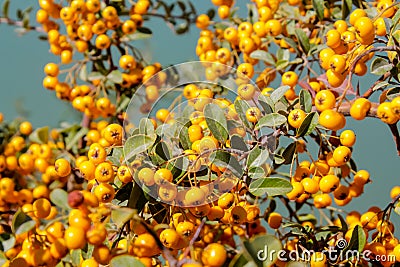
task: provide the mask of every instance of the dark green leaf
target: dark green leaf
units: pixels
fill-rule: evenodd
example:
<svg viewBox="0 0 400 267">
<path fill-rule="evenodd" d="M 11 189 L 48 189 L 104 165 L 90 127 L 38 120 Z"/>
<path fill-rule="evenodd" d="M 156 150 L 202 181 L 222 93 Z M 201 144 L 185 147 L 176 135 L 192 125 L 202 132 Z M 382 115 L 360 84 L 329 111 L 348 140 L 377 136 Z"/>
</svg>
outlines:
<svg viewBox="0 0 400 267">
<path fill-rule="evenodd" d="M 137 30 L 138 32 L 146 34 L 152 34 L 152 32 L 149 28 L 145 27 L 138 27 Z"/>
<path fill-rule="evenodd" d="M 271 114 L 267 114 L 261 118 L 258 122 L 256 126 L 256 129 L 259 129 L 263 127 L 278 127 L 283 124 L 287 122 L 287 118 L 284 116 L 278 113 L 269 113 Z"/>
<path fill-rule="evenodd" d="M 46 127 L 38 128 L 33 132 L 29 135 L 29 140 L 32 142 L 40 144 L 47 144 L 48 142 L 49 131 L 49 127 L 48 126 L 44 126 Z"/>
<path fill-rule="evenodd" d="M 275 65 L 275 60 L 272 55 L 268 52 L 264 50 L 255 50 L 257 51 L 253 51 L 250 55 L 251 58 L 261 60 L 270 65 Z"/>
<path fill-rule="evenodd" d="M 243 174 L 243 170 L 240 164 L 236 158 L 236 157 L 225 151 L 213 151 L 215 152 L 211 153 L 209 157 L 210 161 L 218 167 L 222 167 L 226 168 L 232 172 L 236 177 L 240 178 Z"/>
<path fill-rule="evenodd" d="M 319 116 L 317 112 L 312 112 L 308 114 L 302 123 L 297 132 L 297 136 L 300 137 L 308 135 L 313 131 L 318 124 L 319 122 Z"/>
<path fill-rule="evenodd" d="M 282 155 L 285 160 L 283 164 L 291 164 L 292 161 L 296 150 L 296 143 L 294 142 L 290 144 L 284 149 Z"/>
<path fill-rule="evenodd" d="M 324 0 L 312 0 L 312 2 L 314 9 L 316 12 L 317 16 L 320 21 L 322 21 L 324 17 Z"/>
<path fill-rule="evenodd" d="M 295 31 L 296 36 L 298 40 L 300 43 L 300 45 L 305 54 L 309 54 L 308 53 L 310 49 L 310 44 L 309 39 L 305 32 L 301 29 L 300 28 L 296 28 Z"/>
<path fill-rule="evenodd" d="M 63 209 L 64 210 L 70 210 L 70 208 L 68 204 L 68 194 L 65 190 L 58 188 L 57 188 L 53 190 L 52 191 L 50 194 L 50 198 L 51 202 L 59 208 Z"/>
<path fill-rule="evenodd" d="M 249 187 L 249 192 L 256 196 L 263 196 L 266 194 L 269 196 L 273 196 L 284 195 L 292 190 L 292 186 L 290 182 L 287 180 L 282 178 L 268 177 L 267 178 L 263 178 L 252 181 Z"/>
<path fill-rule="evenodd" d="M 204 112 L 205 120 L 206 120 L 208 127 L 216 139 L 223 143 L 228 139 L 227 121 L 223 110 L 216 104 L 212 103 L 205 105 Z"/>
<path fill-rule="evenodd" d="M 161 158 L 166 161 L 170 159 L 171 157 L 171 153 L 168 146 L 165 142 L 162 141 L 158 143 L 157 144 L 155 147 L 155 151 L 157 155 Z"/>
<path fill-rule="evenodd" d="M 352 0 L 342 0 L 342 8 L 341 6 L 342 12 L 342 19 L 345 20 L 349 14 L 352 9 Z"/>
<path fill-rule="evenodd" d="M 355 250 L 359 252 L 362 252 L 366 244 L 366 236 L 364 231 L 362 227 L 358 225 L 356 225 L 353 230 L 352 235 L 350 241 L 348 245 L 343 251 L 343 253 L 350 250 Z M 345 241 L 343 238 L 342 241 Z"/>
<path fill-rule="evenodd" d="M 279 87 L 273 91 L 272 92 L 270 96 L 270 97 L 274 103 L 277 103 L 284 95 L 290 88 L 290 86 L 284 85 Z"/>
<path fill-rule="evenodd" d="M 302 89 L 300 92 L 299 96 L 301 109 L 305 111 L 307 113 L 311 112 L 312 108 L 312 97 L 309 91 L 305 89 Z"/>
<path fill-rule="evenodd" d="M 376 57 L 372 62 L 370 68 L 372 74 L 378 75 L 382 75 L 389 71 L 393 68 L 393 64 L 389 63 L 386 59 L 380 57 Z"/>
<path fill-rule="evenodd" d="M 248 148 L 243 138 L 243 137 L 240 136 L 236 134 L 235 134 L 231 136 L 230 139 L 231 148 L 243 151 L 245 152 L 248 151 Z"/>
<path fill-rule="evenodd" d="M 346 222 L 342 215 L 340 214 L 338 214 L 338 217 L 341 223 L 341 230 L 344 234 L 345 233 L 348 231 L 348 227 Z"/>
<path fill-rule="evenodd" d="M 121 71 L 117 70 L 115 70 L 111 72 L 107 75 L 107 79 L 112 82 L 118 84 L 119 84 L 123 82 L 123 79 Z"/>
<path fill-rule="evenodd" d="M 132 136 L 125 142 L 124 147 L 124 157 L 125 161 L 128 161 L 135 156 L 141 153 L 146 151 L 154 144 L 156 137 L 157 136 L 150 136 L 142 134 L 138 134 L 133 136 Z"/>
<path fill-rule="evenodd" d="M 127 207 L 132 208 L 130 209 L 135 209 L 139 212 L 141 212 L 143 209 L 147 201 L 147 200 L 141 187 L 135 182 L 133 182 L 133 187 L 129 198 Z"/>
</svg>

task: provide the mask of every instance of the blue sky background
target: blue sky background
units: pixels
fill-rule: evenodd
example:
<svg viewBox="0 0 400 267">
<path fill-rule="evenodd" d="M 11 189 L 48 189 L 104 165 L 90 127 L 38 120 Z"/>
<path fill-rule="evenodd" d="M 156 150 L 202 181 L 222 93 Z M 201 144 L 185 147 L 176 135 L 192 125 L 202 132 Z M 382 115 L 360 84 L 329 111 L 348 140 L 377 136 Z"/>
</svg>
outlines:
<svg viewBox="0 0 400 267">
<path fill-rule="evenodd" d="M 49 53 L 49 47 L 47 42 L 38 40 L 38 34 L 33 31 L 19 38 L 13 27 L 0 24 L 0 88 L 0 111 L 4 113 L 6 120 L 11 120 L 20 115 L 22 110 L 26 111 L 27 117 L 37 127 L 46 125 L 57 126 L 60 121 L 75 121 L 77 117 L 71 109 L 69 104 L 58 100 L 53 92 L 48 91 L 42 87 L 43 71 L 44 65 L 50 61 L 58 62 L 60 60 Z M 371 119 L 359 122 L 348 119 L 347 129 L 354 129 L 357 134 L 357 141 L 353 154 L 360 169 L 366 169 L 370 172 L 373 183 L 365 186 L 365 193 L 362 197 L 355 199 L 347 206 L 346 210 L 355 209 L 364 213 L 369 206 L 377 205 L 383 208 L 390 200 L 389 193 L 392 186 L 400 184 L 399 161 L 389 129 L 384 123 L 376 119 Z M 184 62 L 188 60 L 196 60 L 195 53 L 195 47 L 199 31 L 193 27 L 187 35 L 177 36 L 172 33 L 162 20 L 156 18 L 145 25 L 153 29 L 153 38 L 131 44 L 147 49 L 144 52 L 145 58 L 152 61 L 158 61 L 165 65 L 169 65 Z M 37 7 L 36 1 L 27 0 L 23 1 L 12 1 L 12 8 L 9 13 L 14 16 L 16 7 L 24 8 L 29 5 Z M 210 0 L 193 1 L 199 12 L 203 12 L 212 6 Z M 361 80 L 361 88 L 368 88 L 373 81 L 369 78 Z M 400 225 L 399 215 L 394 214 L 393 219 Z"/>
</svg>

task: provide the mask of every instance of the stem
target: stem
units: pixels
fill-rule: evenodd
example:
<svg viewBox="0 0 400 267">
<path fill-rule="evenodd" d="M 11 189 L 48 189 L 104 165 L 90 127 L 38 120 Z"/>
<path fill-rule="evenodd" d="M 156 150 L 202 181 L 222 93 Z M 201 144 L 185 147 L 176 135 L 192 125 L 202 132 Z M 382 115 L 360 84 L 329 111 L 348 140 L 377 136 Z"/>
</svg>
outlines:
<svg viewBox="0 0 400 267">
<path fill-rule="evenodd" d="M 0 24 L 7 24 L 15 26 L 21 27 L 27 30 L 27 31 L 32 30 L 37 32 L 46 33 L 44 29 L 42 27 L 32 26 L 24 27 L 24 26 L 22 21 L 18 21 L 8 18 L 0 17 Z"/>
</svg>

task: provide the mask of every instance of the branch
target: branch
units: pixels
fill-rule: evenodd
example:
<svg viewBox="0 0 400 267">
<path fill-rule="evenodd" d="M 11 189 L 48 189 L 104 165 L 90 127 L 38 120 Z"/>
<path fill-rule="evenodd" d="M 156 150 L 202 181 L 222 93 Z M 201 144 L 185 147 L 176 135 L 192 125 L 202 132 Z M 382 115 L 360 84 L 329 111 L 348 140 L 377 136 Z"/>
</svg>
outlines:
<svg viewBox="0 0 400 267">
<path fill-rule="evenodd" d="M 25 29 L 28 31 L 32 30 L 37 32 L 46 33 L 46 32 L 42 27 L 34 26 L 28 26 L 26 27 L 24 26 L 22 21 L 18 21 L 8 18 L 0 17 L 0 24 L 8 24 L 13 26 L 17 26 Z"/>
</svg>

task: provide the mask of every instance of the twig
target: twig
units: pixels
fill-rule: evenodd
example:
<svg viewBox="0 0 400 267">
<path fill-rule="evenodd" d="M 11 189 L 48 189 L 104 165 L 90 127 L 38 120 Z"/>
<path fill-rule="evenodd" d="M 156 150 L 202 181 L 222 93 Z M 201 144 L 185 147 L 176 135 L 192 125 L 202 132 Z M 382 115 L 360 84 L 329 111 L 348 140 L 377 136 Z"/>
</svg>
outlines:
<svg viewBox="0 0 400 267">
<path fill-rule="evenodd" d="M 23 22 L 22 21 L 18 21 L 8 18 L 0 17 L 0 24 L 7 24 L 24 28 L 25 29 L 28 31 L 31 30 L 43 33 L 47 33 L 46 32 L 42 27 L 33 26 L 29 26 L 25 27 Z"/>
<path fill-rule="evenodd" d="M 399 132 L 397 127 L 397 123 L 393 123 L 395 124 L 390 124 L 388 125 L 393 136 L 393 138 L 395 142 L 398 155 L 400 156 L 400 137 Z"/>
</svg>

